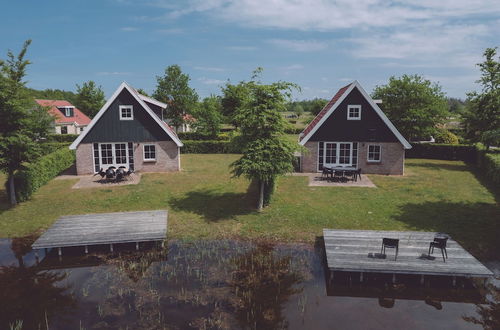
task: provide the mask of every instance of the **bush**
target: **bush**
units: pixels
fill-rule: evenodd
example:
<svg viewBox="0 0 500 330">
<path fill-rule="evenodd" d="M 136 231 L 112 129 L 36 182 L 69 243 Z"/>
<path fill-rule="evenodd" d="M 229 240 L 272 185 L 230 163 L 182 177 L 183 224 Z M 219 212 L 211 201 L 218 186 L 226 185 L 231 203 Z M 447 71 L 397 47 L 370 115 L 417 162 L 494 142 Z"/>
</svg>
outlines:
<svg viewBox="0 0 500 330">
<path fill-rule="evenodd" d="M 181 141 L 185 140 L 196 141 L 207 141 L 211 140 L 220 141 L 225 141 L 230 140 L 230 134 L 226 133 L 223 133 L 218 135 L 214 137 L 204 135 L 197 132 L 184 132 L 180 133 L 176 133 Z"/>
<path fill-rule="evenodd" d="M 28 164 L 21 170 L 16 172 L 14 176 L 14 182 L 16 190 L 16 197 L 19 202 L 25 201 L 29 199 L 33 193 L 60 173 L 71 166 L 72 166 L 75 161 L 75 152 L 66 148 L 61 148 L 51 153 L 41 157 L 37 161 Z M 8 188 L 8 184 L 6 184 L 7 190 Z"/>
<path fill-rule="evenodd" d="M 476 158 L 476 148 L 472 145 L 462 145 L 440 144 L 436 144 L 427 143 L 423 144 L 413 144 L 412 149 L 406 150 L 406 158 L 425 158 L 429 159 L 452 160 L 461 160 L 469 162 L 475 162 Z"/>
<path fill-rule="evenodd" d="M 68 147 L 70 143 L 66 142 L 47 142 L 45 143 L 41 143 L 40 146 L 41 156 L 49 154 L 59 149 Z"/>
<path fill-rule="evenodd" d="M 289 127 L 285 129 L 285 133 L 288 134 L 299 134 L 305 129 L 303 128 L 297 128 L 293 127 Z"/>
<path fill-rule="evenodd" d="M 183 142 L 184 146 L 181 150 L 182 153 L 195 153 L 206 154 L 223 153 L 221 154 L 228 153 L 241 153 L 241 150 L 237 147 L 230 141 L 219 141 L 213 140 L 205 141 L 187 140 Z"/>
<path fill-rule="evenodd" d="M 493 183 L 497 186 L 500 186 L 500 153 L 498 152 L 487 151 L 482 144 L 478 144 L 476 147 L 477 156 L 476 161 L 476 166 L 480 169 L 487 179 Z"/>
<path fill-rule="evenodd" d="M 435 141 L 436 143 L 457 145 L 459 142 L 459 140 L 457 136 L 451 132 L 445 129 L 439 129 L 437 133 L 435 135 Z"/>
<path fill-rule="evenodd" d="M 79 135 L 71 134 L 51 134 L 47 139 L 48 142 L 73 142 L 78 136 Z"/>
</svg>

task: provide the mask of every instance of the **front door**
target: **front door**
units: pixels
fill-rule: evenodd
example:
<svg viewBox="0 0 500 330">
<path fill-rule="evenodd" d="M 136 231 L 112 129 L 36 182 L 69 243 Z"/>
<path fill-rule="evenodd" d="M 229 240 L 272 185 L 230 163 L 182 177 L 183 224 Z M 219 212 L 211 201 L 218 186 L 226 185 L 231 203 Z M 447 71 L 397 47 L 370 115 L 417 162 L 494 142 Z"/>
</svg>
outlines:
<svg viewBox="0 0 500 330">
<path fill-rule="evenodd" d="M 118 167 L 123 166 L 127 168 L 131 168 L 133 163 L 133 157 L 132 153 L 131 143 L 99 143 L 98 146 L 99 149 L 98 152 L 99 157 L 98 162 L 99 166 L 96 166 L 96 171 L 98 171 L 98 167 L 106 169 L 112 166 Z"/>
</svg>

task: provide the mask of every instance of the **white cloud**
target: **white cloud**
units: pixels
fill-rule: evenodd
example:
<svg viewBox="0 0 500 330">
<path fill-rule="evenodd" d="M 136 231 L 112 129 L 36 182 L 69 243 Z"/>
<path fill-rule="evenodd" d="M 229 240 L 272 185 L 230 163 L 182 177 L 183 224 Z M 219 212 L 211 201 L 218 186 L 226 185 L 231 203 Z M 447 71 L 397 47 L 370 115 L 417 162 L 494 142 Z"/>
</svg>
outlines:
<svg viewBox="0 0 500 330">
<path fill-rule="evenodd" d="M 121 28 L 120 29 L 120 30 L 126 32 L 131 32 L 136 31 L 139 29 L 135 27 L 123 27 Z"/>
<path fill-rule="evenodd" d="M 97 75 L 106 76 L 114 76 L 125 75 L 129 75 L 132 73 L 128 72 L 116 72 L 118 71 L 112 72 L 108 72 L 104 71 L 106 72 L 97 72 Z"/>
<path fill-rule="evenodd" d="M 194 66 L 196 67 L 192 67 L 196 70 L 202 71 L 215 72 L 225 72 L 226 70 L 226 69 L 218 67 L 212 67 L 198 66 Z"/>
<path fill-rule="evenodd" d="M 156 33 L 169 35 L 174 34 L 180 34 L 184 32 L 184 30 L 179 28 L 167 28 L 163 29 L 159 29 L 155 30 Z"/>
<path fill-rule="evenodd" d="M 298 52 L 312 52 L 324 50 L 328 47 L 328 43 L 314 40 L 300 40 L 278 39 L 270 39 L 266 41 L 275 46 Z"/>
<path fill-rule="evenodd" d="M 203 77 L 196 79 L 199 81 L 203 84 L 210 85 L 221 85 L 225 83 L 227 81 L 216 79 Z"/>
<path fill-rule="evenodd" d="M 257 50 L 257 47 L 253 46 L 227 46 L 226 49 L 236 51 L 252 51 Z"/>
<path fill-rule="evenodd" d="M 304 68 L 304 66 L 299 64 L 294 64 L 287 66 L 283 67 L 284 70 L 289 71 L 296 70 L 300 70 Z"/>
</svg>

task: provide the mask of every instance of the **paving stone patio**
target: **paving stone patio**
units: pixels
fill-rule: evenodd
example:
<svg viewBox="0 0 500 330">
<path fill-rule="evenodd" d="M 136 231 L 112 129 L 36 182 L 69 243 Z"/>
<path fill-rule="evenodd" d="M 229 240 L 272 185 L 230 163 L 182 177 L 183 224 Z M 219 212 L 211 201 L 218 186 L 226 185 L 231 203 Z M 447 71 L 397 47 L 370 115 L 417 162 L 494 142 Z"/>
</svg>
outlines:
<svg viewBox="0 0 500 330">
<path fill-rule="evenodd" d="M 107 182 L 98 175 L 95 176 L 91 175 L 82 175 L 78 176 L 76 175 L 61 175 L 55 178 L 59 180 L 72 179 L 80 179 L 76 184 L 72 186 L 72 189 L 91 188 L 108 188 L 118 186 L 137 184 L 140 182 L 141 177 L 140 173 L 132 173 L 128 178 L 123 180 L 119 182 L 112 182 L 114 181 Z"/>
<path fill-rule="evenodd" d="M 358 179 L 358 181 L 336 182 L 326 180 L 321 178 L 321 173 L 293 173 L 292 176 L 304 176 L 308 177 L 309 181 L 308 182 L 308 186 L 312 186 L 337 187 L 367 187 L 376 188 L 372 181 L 365 175 L 361 175 L 361 179 Z"/>
</svg>

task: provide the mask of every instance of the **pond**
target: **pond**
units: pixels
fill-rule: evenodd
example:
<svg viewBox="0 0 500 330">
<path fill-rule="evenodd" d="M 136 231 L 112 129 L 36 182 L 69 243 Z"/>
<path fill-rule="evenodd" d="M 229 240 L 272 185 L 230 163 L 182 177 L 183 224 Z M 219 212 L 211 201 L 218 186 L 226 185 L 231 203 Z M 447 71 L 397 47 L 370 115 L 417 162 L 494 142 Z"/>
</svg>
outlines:
<svg viewBox="0 0 500 330">
<path fill-rule="evenodd" d="M 355 274 L 335 275 L 335 282 L 330 283 L 320 242 L 315 245 L 279 244 L 224 240 L 216 241 L 171 241 L 165 249 L 153 246 L 143 246 L 140 251 L 135 251 L 135 246 L 120 246 L 112 255 L 104 248 L 92 247 L 86 256 L 81 248 L 65 249 L 61 260 L 53 250 L 46 256 L 41 252 L 39 264 L 30 248 L 32 239 L 0 239 L 0 329 L 285 329 L 463 329 L 500 328 L 500 261 L 486 264 L 498 276 L 485 282 L 477 280 L 463 280 L 452 286 L 449 279 L 432 278 L 422 286 L 413 278 L 399 278 L 394 285 L 390 276 L 374 275 L 366 276 L 362 284 Z"/>
</svg>

